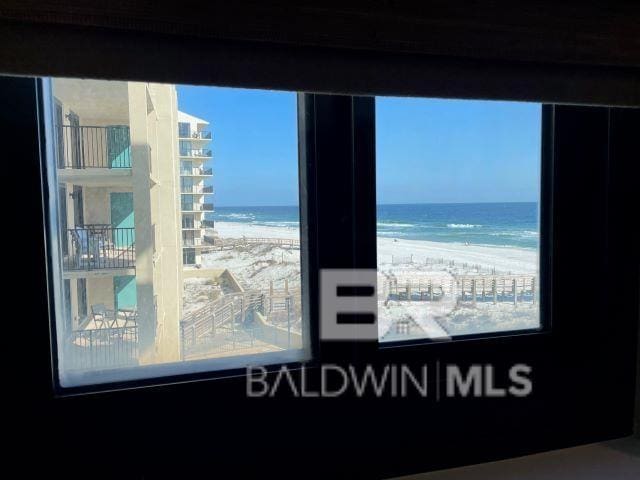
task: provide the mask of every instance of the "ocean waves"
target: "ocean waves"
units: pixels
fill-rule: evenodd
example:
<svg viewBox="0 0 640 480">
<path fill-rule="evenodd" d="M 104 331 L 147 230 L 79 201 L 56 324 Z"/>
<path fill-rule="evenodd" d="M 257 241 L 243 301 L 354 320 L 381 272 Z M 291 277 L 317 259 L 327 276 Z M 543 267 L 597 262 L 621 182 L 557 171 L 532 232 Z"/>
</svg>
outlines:
<svg viewBox="0 0 640 480">
<path fill-rule="evenodd" d="M 481 228 L 482 226 L 483 225 L 476 224 L 456 223 L 450 223 L 446 225 L 447 228 L 462 229 Z"/>
<path fill-rule="evenodd" d="M 377 235 L 381 237 L 477 245 L 510 246 L 537 249 L 539 244 L 538 208 L 536 203 L 504 203 L 502 204 L 423 204 L 401 205 L 378 205 L 377 210 Z M 217 207 L 215 214 L 206 216 L 216 221 L 244 223 L 259 226 L 285 228 L 290 229 L 299 228 L 299 207 Z"/>
</svg>

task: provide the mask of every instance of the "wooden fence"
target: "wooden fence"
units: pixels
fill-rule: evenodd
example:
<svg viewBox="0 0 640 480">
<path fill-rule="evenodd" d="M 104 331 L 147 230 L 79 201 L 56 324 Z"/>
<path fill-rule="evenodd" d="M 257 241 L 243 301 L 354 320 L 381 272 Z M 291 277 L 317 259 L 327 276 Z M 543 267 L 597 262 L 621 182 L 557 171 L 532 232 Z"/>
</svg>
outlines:
<svg viewBox="0 0 640 480">
<path fill-rule="evenodd" d="M 457 262 L 454 260 L 445 259 L 444 257 L 419 257 L 411 254 L 409 255 L 391 255 L 391 264 L 396 265 L 408 264 L 415 265 L 422 264 L 434 266 L 441 266 L 444 268 L 451 268 L 460 267 L 465 270 L 474 270 L 477 272 L 483 272 L 490 273 L 494 275 L 497 273 L 495 267 L 488 267 L 467 262 Z"/>
</svg>

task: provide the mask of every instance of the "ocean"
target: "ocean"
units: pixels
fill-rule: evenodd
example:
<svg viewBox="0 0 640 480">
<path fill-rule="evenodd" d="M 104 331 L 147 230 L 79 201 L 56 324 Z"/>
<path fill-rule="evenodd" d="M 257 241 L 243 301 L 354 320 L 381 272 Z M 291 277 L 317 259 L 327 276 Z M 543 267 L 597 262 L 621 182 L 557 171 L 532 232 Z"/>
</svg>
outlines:
<svg viewBox="0 0 640 480">
<path fill-rule="evenodd" d="M 538 204 L 534 202 L 523 203 L 476 203 L 454 204 L 407 204 L 377 205 L 377 222 L 378 236 L 393 238 L 499 246 L 511 246 L 537 250 L 539 237 Z M 227 207 L 216 207 L 215 212 L 207 214 L 207 218 L 217 221 L 248 223 L 256 225 L 288 227 L 298 227 L 299 212 L 297 206 Z"/>
</svg>

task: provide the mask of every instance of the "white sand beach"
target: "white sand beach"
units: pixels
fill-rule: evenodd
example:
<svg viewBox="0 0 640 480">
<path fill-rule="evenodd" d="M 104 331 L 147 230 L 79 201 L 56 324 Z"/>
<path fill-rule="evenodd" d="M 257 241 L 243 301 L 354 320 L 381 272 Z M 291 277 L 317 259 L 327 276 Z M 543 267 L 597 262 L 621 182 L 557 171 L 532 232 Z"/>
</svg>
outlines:
<svg viewBox="0 0 640 480">
<path fill-rule="evenodd" d="M 507 300 L 504 296 L 497 302 L 487 301 L 484 281 L 481 301 L 470 303 L 456 285 L 461 276 L 473 275 L 490 278 L 521 275 L 533 278 L 537 276 L 538 256 L 536 250 L 511 247 L 487 246 L 378 237 L 379 307 L 379 327 L 383 340 L 397 340 L 396 322 L 409 322 L 410 336 L 438 338 L 470 333 L 535 328 L 538 324 L 538 304 L 534 301 Z M 268 289 L 270 284 L 282 289 L 285 279 L 290 290 L 300 287 L 300 249 L 273 244 L 267 241 L 203 254 L 203 268 L 224 268 L 229 270 L 246 289 Z M 291 227 L 258 225 L 245 223 L 219 221 L 214 228 L 219 239 L 299 239 L 299 229 Z M 389 295 L 388 286 L 391 280 L 399 287 L 412 282 L 425 284 L 431 280 L 454 286 L 435 301 L 416 301 L 411 298 Z M 193 285 L 189 285 L 194 295 Z"/>
<path fill-rule="evenodd" d="M 490 269 L 495 268 L 498 273 L 536 273 L 538 257 L 534 250 L 523 249 L 512 247 L 482 246 L 426 241 L 399 239 L 384 237 L 378 237 L 378 264 L 380 269 L 393 263 L 393 258 L 408 257 L 413 256 L 411 269 L 415 269 L 417 264 L 425 262 L 427 258 L 453 261 L 458 264 L 480 265 L 485 268 Z M 221 238 L 239 238 L 246 237 L 299 239 L 299 229 L 290 227 L 264 226 L 234 222 L 216 222 L 216 230 Z"/>
</svg>

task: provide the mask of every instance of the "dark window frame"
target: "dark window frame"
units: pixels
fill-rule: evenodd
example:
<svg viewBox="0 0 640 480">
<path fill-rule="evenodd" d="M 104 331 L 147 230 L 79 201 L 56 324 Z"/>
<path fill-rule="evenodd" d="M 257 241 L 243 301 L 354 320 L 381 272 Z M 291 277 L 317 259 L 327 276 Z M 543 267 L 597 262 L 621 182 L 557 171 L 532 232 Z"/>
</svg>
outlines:
<svg viewBox="0 0 640 480">
<path fill-rule="evenodd" d="M 211 360 L 192 360 L 187 363 L 193 365 L 196 371 L 170 375 L 162 373 L 163 364 L 131 367 L 139 371 L 146 370 L 148 376 L 144 378 L 112 381 L 68 387 L 64 386 L 60 382 L 56 320 L 56 300 L 54 290 L 56 268 L 51 265 L 50 253 L 47 258 L 47 277 L 49 313 L 49 327 L 51 342 L 50 349 L 53 386 L 53 393 L 58 397 L 123 391 L 145 387 L 158 387 L 198 381 L 246 377 L 246 368 L 241 366 L 223 369 L 202 369 L 198 364 L 204 365 Z M 317 314 L 305 300 L 312 289 L 309 285 L 313 276 L 309 273 L 314 262 L 314 253 L 309 246 L 314 243 L 309 236 L 312 229 L 302 229 L 302 222 L 314 216 L 314 203 L 308 200 L 305 194 L 309 187 L 302 182 L 306 179 L 313 183 L 313 163 L 298 155 L 299 199 L 301 226 L 301 273 L 302 307 L 304 344 L 302 355 L 306 360 L 278 361 L 270 361 L 270 357 L 278 358 L 278 352 L 269 352 L 260 354 L 261 364 L 271 373 L 285 366 L 293 370 L 316 366 L 317 341 L 313 337 L 311 324 L 318 324 L 311 316 Z M 46 93 L 43 78 L 35 78 L 34 105 L 38 114 L 38 138 L 44 140 L 39 143 L 38 162 L 41 174 L 40 182 L 43 198 L 50 198 L 52 194 L 48 174 L 49 168 L 57 166 L 51 163 L 47 140 L 51 136 L 46 112 L 51 105 L 45 107 L 45 102 L 53 103 L 53 97 Z M 56 248 L 53 239 L 57 237 L 56 226 L 51 224 L 51 211 L 44 203 L 42 213 L 46 220 L 43 224 L 47 250 L 52 251 Z M 252 355 L 238 355 L 233 357 L 251 364 Z M 122 368 L 123 372 L 130 369 Z"/>
<path fill-rule="evenodd" d="M 530 399 L 493 402 L 482 400 L 435 405 L 411 398 L 404 401 L 366 397 L 313 403 L 289 398 L 252 402 L 245 397 L 243 372 L 230 372 L 213 382 L 199 374 L 152 381 L 109 385 L 111 391 L 89 396 L 91 388 L 59 395 L 51 371 L 57 360 L 50 350 L 57 333 L 50 328 L 51 296 L 34 297 L 34 322 L 23 322 L 32 345 L 14 389 L 26 393 L 29 405 L 36 406 L 34 420 L 43 419 L 42 429 L 57 428 L 85 413 L 101 412 L 103 429 L 89 433 L 88 442 L 114 442 L 123 431 L 116 427 L 127 405 L 145 405 L 136 411 L 142 447 L 149 459 L 157 458 L 159 444 L 153 426 L 159 415 L 168 415 L 168 430 L 180 431 L 173 412 L 207 407 L 213 399 L 226 416 L 199 417 L 198 429 L 250 426 L 260 420 L 263 431 L 277 432 L 284 415 L 303 414 L 312 408 L 315 415 L 305 415 L 303 427 L 311 432 L 299 446 L 294 445 L 291 453 L 300 463 L 314 461 L 315 476 L 333 472 L 386 477 L 493 460 L 623 436 L 632 431 L 639 288 L 637 233 L 628 226 L 629 200 L 635 198 L 640 167 L 637 160 L 638 109 L 567 106 L 552 106 L 549 111 L 553 142 L 546 147 L 553 153 L 554 180 L 550 247 L 553 253 L 552 328 L 549 332 L 380 349 L 375 345 L 337 345 L 312 341 L 312 353 L 317 361 L 372 359 L 380 364 L 388 362 L 418 363 L 438 359 L 443 362 L 504 364 L 513 359 L 530 362 L 535 368 L 535 393 Z M 45 127 L 35 113 L 41 108 L 42 93 L 33 79 L 3 78 L 0 93 L 16 107 L 2 115 L 4 131 L 16 140 L 7 146 L 24 159 L 22 173 L 36 193 L 29 201 L 36 212 L 52 200 L 43 185 L 46 172 L 39 163 L 45 144 L 33 132 Z M 346 226 L 323 202 L 327 169 L 317 164 L 306 172 L 307 196 L 300 218 L 317 218 L 308 225 L 311 270 L 354 259 L 326 245 L 332 233 L 323 229 L 331 225 Z M 42 259 L 50 259 L 44 237 L 51 219 L 44 215 L 42 225 L 33 221 L 35 232 L 24 239 L 24 246 L 42 254 L 30 256 L 25 282 L 37 282 L 38 292 L 46 292 L 51 273 Z M 327 146 L 340 150 L 342 158 L 350 158 L 347 150 L 364 152 L 371 143 L 365 136 L 359 148 L 354 149 L 353 134 L 360 130 L 354 127 L 335 144 L 326 134 L 305 137 L 301 152 L 326 151 Z M 584 295 L 578 284 L 570 283 L 569 275 L 583 275 L 590 271 L 620 280 L 617 290 L 605 284 L 599 298 L 589 298 L 589 304 L 571 302 L 572 295 Z M 313 100 L 325 116 L 333 111 L 349 124 L 366 108 L 354 97 Z M 192 459 L 211 451 L 211 445 L 180 445 L 175 435 L 171 454 L 185 453 Z M 246 449 L 240 449 L 219 462 L 252 469 L 238 460 L 246 457 Z M 255 460 L 272 461 L 275 447 L 265 446 L 265 452 L 254 451 Z M 316 279 L 309 277 L 310 289 L 304 293 L 313 313 Z M 356 187 L 363 190 L 358 198 L 371 199 L 373 181 Z M 303 126 L 313 132 L 318 115 L 305 116 Z M 371 216 L 354 220 L 365 232 L 371 228 Z M 372 260 L 366 246 L 358 252 L 363 266 Z M 63 453 L 65 432 L 61 431 L 62 440 L 49 448 Z M 384 438 L 411 438 L 411 442 L 381 443 Z M 333 462 L 318 462 L 317 451 L 330 455 Z M 365 459 L 353 455 L 354 444 L 367 453 Z M 375 416 L 383 408 L 403 415 Z M 355 247 L 361 238 L 352 231 L 349 243 Z M 404 453 L 402 465 L 395 462 L 393 453 Z M 311 323 L 312 337 L 317 338 L 317 324 Z M 375 173 L 362 168 L 367 177 L 375 179 Z M 361 155 L 348 164 L 356 168 Z M 300 156 L 306 163 L 314 164 L 308 156 Z M 129 460 L 140 467 L 142 458 Z M 299 101 L 310 102 L 313 98 L 306 96 Z M 407 425 L 406 414 L 414 415 Z M 325 441 L 332 434 L 333 444 Z"/>
<path fill-rule="evenodd" d="M 549 334 L 552 328 L 553 252 L 552 244 L 553 240 L 554 157 L 553 150 L 553 105 L 541 103 L 540 171 L 539 206 L 539 247 L 538 270 L 540 294 L 539 317 L 540 323 L 539 327 L 527 329 L 484 332 L 452 336 L 451 342 L 486 339 L 524 335 L 530 335 Z M 380 349 L 386 349 L 414 347 L 436 343 L 442 343 L 442 340 L 425 338 L 406 341 L 393 341 L 380 343 Z"/>
</svg>

